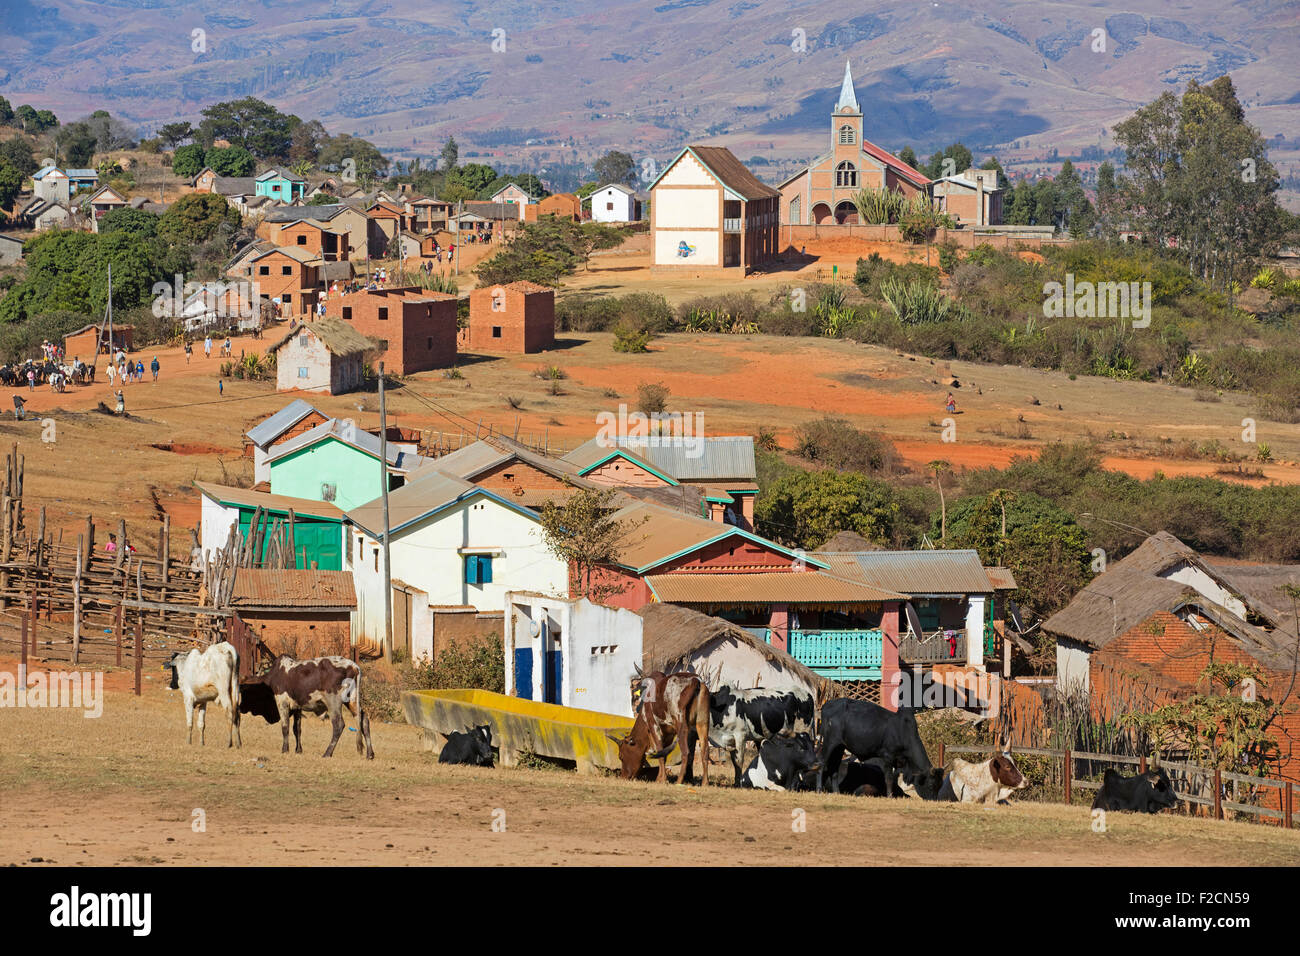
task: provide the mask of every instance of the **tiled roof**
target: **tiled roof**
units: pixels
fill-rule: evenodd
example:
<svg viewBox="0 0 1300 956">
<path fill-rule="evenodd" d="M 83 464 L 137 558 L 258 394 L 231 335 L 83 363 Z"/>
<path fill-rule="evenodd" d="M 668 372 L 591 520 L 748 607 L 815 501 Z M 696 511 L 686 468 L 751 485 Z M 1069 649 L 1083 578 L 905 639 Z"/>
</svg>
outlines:
<svg viewBox="0 0 1300 956">
<path fill-rule="evenodd" d="M 247 569 L 241 568 L 235 578 L 230 604 L 235 609 L 276 608 L 315 610 L 354 610 L 357 605 L 352 573 L 347 571 L 284 569 Z"/>
</svg>

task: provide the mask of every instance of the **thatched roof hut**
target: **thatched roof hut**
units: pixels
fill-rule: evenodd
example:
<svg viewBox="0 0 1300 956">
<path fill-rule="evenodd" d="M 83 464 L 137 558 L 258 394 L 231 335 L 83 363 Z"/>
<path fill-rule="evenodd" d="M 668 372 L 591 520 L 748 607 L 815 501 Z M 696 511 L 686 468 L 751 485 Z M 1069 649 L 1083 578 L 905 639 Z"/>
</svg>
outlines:
<svg viewBox="0 0 1300 956">
<path fill-rule="evenodd" d="M 650 603 L 636 612 L 643 618 L 643 671 L 687 671 L 698 674 L 713 688 L 729 683 L 738 687 L 803 687 L 813 693 L 819 705 L 827 699 L 843 695 L 842 690 L 833 682 L 818 675 L 786 653 L 731 622 L 680 606 L 662 603 Z"/>
</svg>

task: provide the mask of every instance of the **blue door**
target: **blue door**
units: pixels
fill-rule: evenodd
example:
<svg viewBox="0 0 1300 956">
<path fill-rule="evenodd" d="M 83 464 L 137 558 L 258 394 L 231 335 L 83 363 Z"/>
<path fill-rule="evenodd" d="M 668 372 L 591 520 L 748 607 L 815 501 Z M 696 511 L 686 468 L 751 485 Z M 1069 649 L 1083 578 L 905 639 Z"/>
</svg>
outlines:
<svg viewBox="0 0 1300 956">
<path fill-rule="evenodd" d="M 533 650 L 530 646 L 526 648 L 516 648 L 514 665 L 516 697 L 533 700 Z"/>
<path fill-rule="evenodd" d="M 546 703 L 562 704 L 562 654 L 558 646 L 555 650 L 548 649 L 545 654 L 544 699 Z"/>
</svg>

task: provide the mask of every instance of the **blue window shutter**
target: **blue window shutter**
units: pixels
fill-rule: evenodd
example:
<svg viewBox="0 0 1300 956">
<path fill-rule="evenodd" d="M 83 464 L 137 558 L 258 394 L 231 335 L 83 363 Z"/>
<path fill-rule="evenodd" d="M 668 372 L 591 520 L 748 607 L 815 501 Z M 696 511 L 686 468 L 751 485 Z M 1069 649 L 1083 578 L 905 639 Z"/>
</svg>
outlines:
<svg viewBox="0 0 1300 956">
<path fill-rule="evenodd" d="M 491 556 L 481 556 L 479 559 L 480 583 L 492 583 L 492 562 L 493 560 Z"/>
<path fill-rule="evenodd" d="M 479 574 L 478 557 L 475 555 L 467 555 L 465 559 L 465 582 L 473 584 L 479 583 Z"/>
</svg>

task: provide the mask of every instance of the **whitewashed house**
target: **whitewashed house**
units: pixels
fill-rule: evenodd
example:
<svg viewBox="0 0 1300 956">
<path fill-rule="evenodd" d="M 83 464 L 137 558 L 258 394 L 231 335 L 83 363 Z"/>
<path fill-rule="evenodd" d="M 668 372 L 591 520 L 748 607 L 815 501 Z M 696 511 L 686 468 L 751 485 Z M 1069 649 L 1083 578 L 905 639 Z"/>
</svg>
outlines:
<svg viewBox="0 0 1300 956">
<path fill-rule="evenodd" d="M 602 187 L 591 194 L 591 220 L 599 222 L 625 223 L 641 221 L 642 216 L 642 204 L 635 191 L 625 185 L 614 183 Z"/>
<path fill-rule="evenodd" d="M 362 383 L 362 366 L 367 355 L 383 353 L 382 344 L 363 335 L 342 320 L 330 318 L 321 318 L 313 322 L 294 327 L 288 334 L 267 349 L 277 357 L 277 389 L 281 391 L 299 390 L 340 394 L 357 388 Z"/>
<path fill-rule="evenodd" d="M 504 620 L 505 692 L 521 698 L 629 717 L 634 716 L 629 684 L 642 660 L 642 618 L 632 611 L 595 604 L 584 598 L 566 599 L 537 593 L 512 591 L 506 594 Z"/>
<path fill-rule="evenodd" d="M 568 594 L 568 566 L 547 548 L 537 514 L 487 489 L 439 471 L 417 475 L 389 495 L 389 515 L 394 647 L 414 659 L 433 655 L 434 615 L 439 609 L 471 607 L 481 612 L 501 613 L 508 589 L 558 595 Z M 386 632 L 382 537 L 383 521 L 382 498 L 346 512 L 352 527 L 343 569 L 353 571 L 358 603 L 353 620 L 354 641 L 382 642 Z"/>
</svg>

